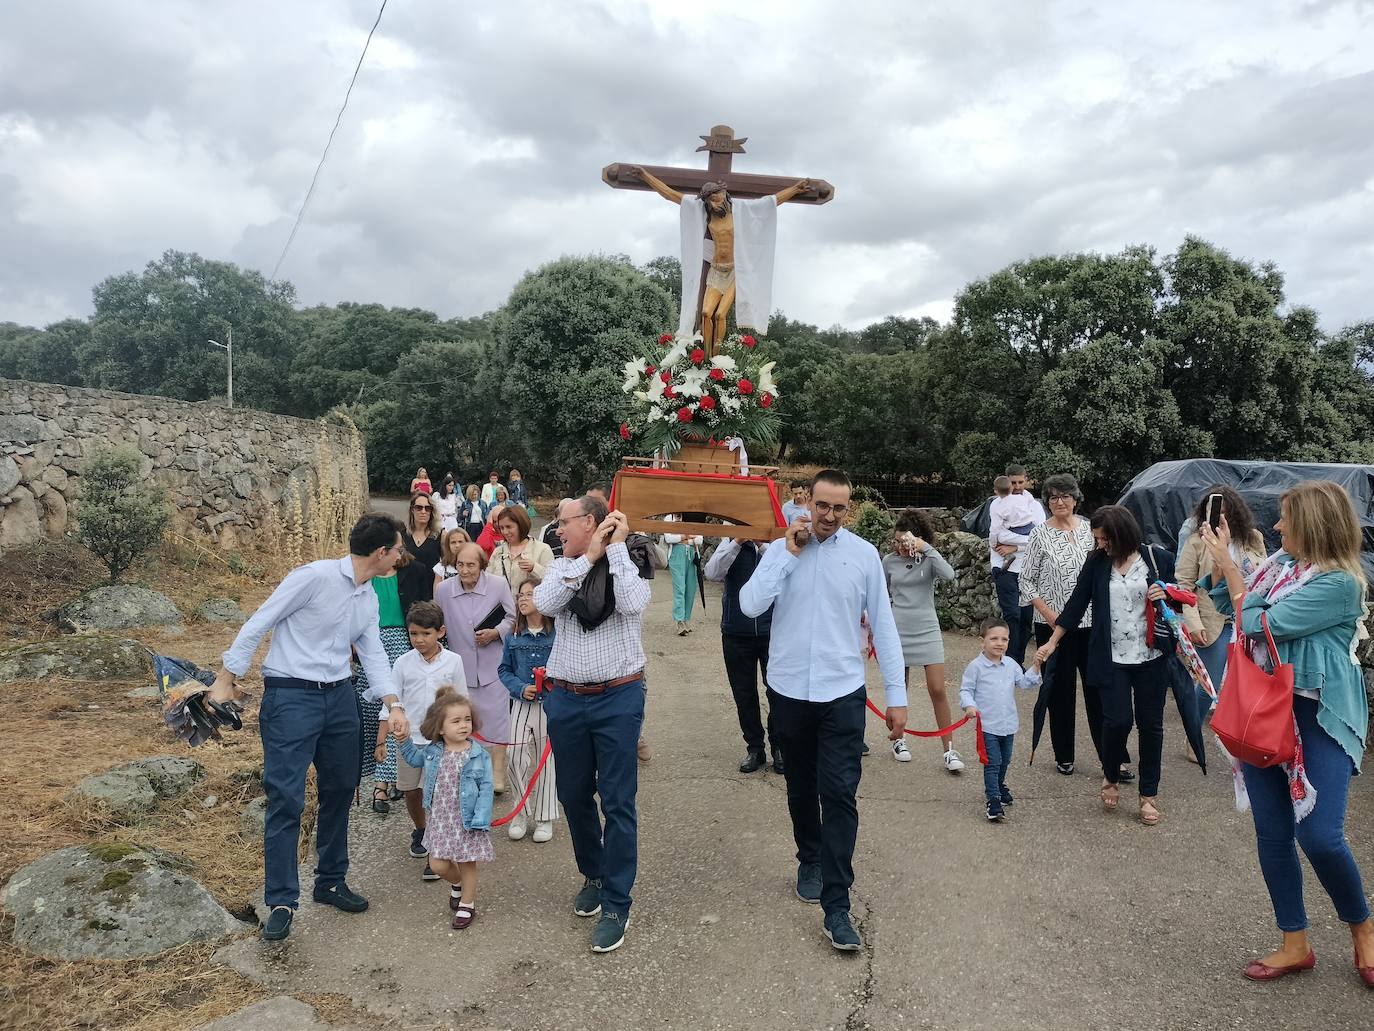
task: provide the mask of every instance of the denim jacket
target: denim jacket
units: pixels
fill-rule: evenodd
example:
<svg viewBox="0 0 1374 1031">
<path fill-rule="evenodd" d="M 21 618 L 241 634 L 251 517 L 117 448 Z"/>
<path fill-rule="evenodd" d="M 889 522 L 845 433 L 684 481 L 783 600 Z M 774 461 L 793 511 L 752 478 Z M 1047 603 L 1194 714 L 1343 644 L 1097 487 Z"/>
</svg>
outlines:
<svg viewBox="0 0 1374 1031">
<path fill-rule="evenodd" d="M 459 784 L 460 806 L 463 827 L 467 830 L 490 830 L 493 804 L 492 760 L 480 743 L 474 740 L 470 742 L 471 753 L 461 772 Z M 423 807 L 427 812 L 431 809 L 432 797 L 444 749 L 444 742 L 432 742 L 423 747 L 417 746 L 407 738 L 401 742 L 401 753 L 412 767 L 423 767 Z"/>
<path fill-rule="evenodd" d="M 514 700 L 523 700 L 523 690 L 534 681 L 533 669 L 546 665 L 554 640 L 554 626 L 547 622 L 545 631 L 536 635 L 527 631 L 507 637 L 498 671 L 499 678 Z"/>
</svg>

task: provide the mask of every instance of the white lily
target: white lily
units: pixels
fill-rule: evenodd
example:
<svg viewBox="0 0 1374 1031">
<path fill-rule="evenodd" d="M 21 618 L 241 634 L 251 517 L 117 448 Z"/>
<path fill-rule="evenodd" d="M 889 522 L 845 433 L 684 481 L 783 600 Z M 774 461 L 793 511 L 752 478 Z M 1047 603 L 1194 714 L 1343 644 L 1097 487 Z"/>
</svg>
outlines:
<svg viewBox="0 0 1374 1031">
<path fill-rule="evenodd" d="M 638 401 L 646 403 L 649 401 L 649 396 L 647 392 L 642 390 L 633 391 L 633 397 Z"/>
<path fill-rule="evenodd" d="M 708 376 L 707 370 L 694 368 L 683 373 L 681 384 L 677 389 L 678 393 L 687 396 L 700 397 L 704 392 L 704 385 Z"/>
<path fill-rule="evenodd" d="M 662 398 L 666 385 L 660 376 L 655 375 L 648 382 L 646 394 L 648 400 L 652 403 L 656 403 Z"/>
<path fill-rule="evenodd" d="M 777 362 L 768 362 L 759 369 L 759 380 L 756 386 L 762 392 L 777 395 L 777 391 L 776 384 L 772 376 L 772 371 Z"/>
<path fill-rule="evenodd" d="M 675 342 L 673 347 L 665 354 L 660 363 L 660 368 L 670 368 L 685 357 L 693 341 L 679 337 Z"/>
<path fill-rule="evenodd" d="M 732 372 L 736 370 L 737 364 L 734 358 L 730 356 L 721 354 L 713 357 L 710 363 L 712 367 L 720 369 L 725 372 Z"/>
<path fill-rule="evenodd" d="M 733 414 L 738 413 L 742 406 L 742 401 L 738 396 L 730 395 L 726 395 L 720 399 L 720 405 Z"/>
<path fill-rule="evenodd" d="M 647 369 L 647 362 L 643 357 L 636 360 L 626 361 L 624 368 L 624 374 L 625 378 L 621 388 L 625 392 L 629 392 L 639 385 L 639 381 L 644 375 Z"/>
<path fill-rule="evenodd" d="M 662 419 L 666 419 L 667 415 L 663 409 L 656 406 L 650 406 L 647 417 L 650 422 Z"/>
</svg>

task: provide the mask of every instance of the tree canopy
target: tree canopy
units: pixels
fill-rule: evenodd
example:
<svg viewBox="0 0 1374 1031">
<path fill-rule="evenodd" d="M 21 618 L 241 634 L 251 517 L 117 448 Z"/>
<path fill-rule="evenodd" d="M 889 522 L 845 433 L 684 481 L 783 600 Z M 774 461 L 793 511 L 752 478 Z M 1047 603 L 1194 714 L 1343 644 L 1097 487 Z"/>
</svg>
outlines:
<svg viewBox="0 0 1374 1031">
<path fill-rule="evenodd" d="M 1159 458 L 1204 457 L 1374 462 L 1374 320 L 1324 335 L 1312 309 L 1286 304 L 1282 274 L 1270 264 L 1243 261 L 1192 236 L 1167 256 L 1139 246 L 1114 254 L 1049 255 L 1011 264 L 960 291 L 949 323 L 892 316 L 857 331 L 819 328 L 776 313 L 759 348 L 774 361 L 783 398 L 780 458 L 841 466 L 853 472 L 982 484 L 1014 458 L 1038 475 L 1071 470 L 1099 497 L 1115 493 L 1131 475 Z M 310 417 L 346 405 L 365 431 L 373 489 L 403 489 L 418 465 L 471 482 L 491 468 L 520 467 L 537 485 L 570 490 L 610 475 L 629 446 L 615 432 L 625 412 L 620 368 L 675 322 L 681 271 L 676 258 L 661 256 L 640 269 L 621 256 L 564 257 L 525 275 L 499 310 L 480 317 L 444 320 L 433 312 L 354 302 L 300 309 L 291 284 L 198 255 L 169 251 L 141 271 L 112 276 L 94 287 L 94 315 L 35 328 L 0 322 L 0 375 L 205 401 L 223 394 L 225 353 L 206 344 L 233 329 L 236 403 Z"/>
</svg>

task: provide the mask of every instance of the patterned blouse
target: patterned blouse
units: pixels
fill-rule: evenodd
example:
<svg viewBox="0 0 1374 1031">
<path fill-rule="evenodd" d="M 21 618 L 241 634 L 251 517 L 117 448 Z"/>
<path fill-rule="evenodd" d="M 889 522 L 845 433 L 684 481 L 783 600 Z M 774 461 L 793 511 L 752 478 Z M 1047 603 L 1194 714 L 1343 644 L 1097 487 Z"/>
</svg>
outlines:
<svg viewBox="0 0 1374 1031">
<path fill-rule="evenodd" d="M 1077 516 L 1074 529 L 1065 533 L 1044 522 L 1033 530 L 1027 543 L 1020 574 L 1020 600 L 1022 605 L 1031 605 L 1034 599 L 1041 599 L 1057 614 L 1063 610 L 1073 590 L 1084 562 L 1095 546 L 1088 520 Z M 1088 608 L 1080 624 L 1084 628 L 1091 627 L 1091 608 Z M 1037 609 L 1034 613 L 1034 622 L 1045 625 L 1046 621 Z"/>
<path fill-rule="evenodd" d="M 1146 645 L 1146 593 L 1152 581 L 1144 559 L 1137 557 L 1124 574 L 1114 567 L 1110 573 L 1109 592 L 1109 609 L 1111 613 L 1111 646 L 1113 663 L 1120 665 L 1138 665 L 1159 657 L 1163 653 Z"/>
</svg>

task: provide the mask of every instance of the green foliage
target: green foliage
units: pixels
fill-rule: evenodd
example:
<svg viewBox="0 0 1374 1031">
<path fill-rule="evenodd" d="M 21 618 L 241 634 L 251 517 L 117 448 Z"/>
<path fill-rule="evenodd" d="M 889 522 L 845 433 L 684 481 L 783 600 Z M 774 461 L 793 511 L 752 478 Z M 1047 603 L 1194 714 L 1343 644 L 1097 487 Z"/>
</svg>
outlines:
<svg viewBox="0 0 1374 1031">
<path fill-rule="evenodd" d="M 92 450 L 83 466 L 80 495 L 76 512 L 79 523 L 79 539 L 108 569 L 113 584 L 140 555 L 158 544 L 171 517 L 171 510 L 163 491 L 141 475 L 142 456 L 131 445 Z"/>
<path fill-rule="evenodd" d="M 848 529 L 852 532 L 868 541 L 881 550 L 885 549 L 890 541 L 895 527 L 895 519 L 887 509 L 872 501 L 862 501 L 855 508 L 848 524 Z"/>
</svg>

